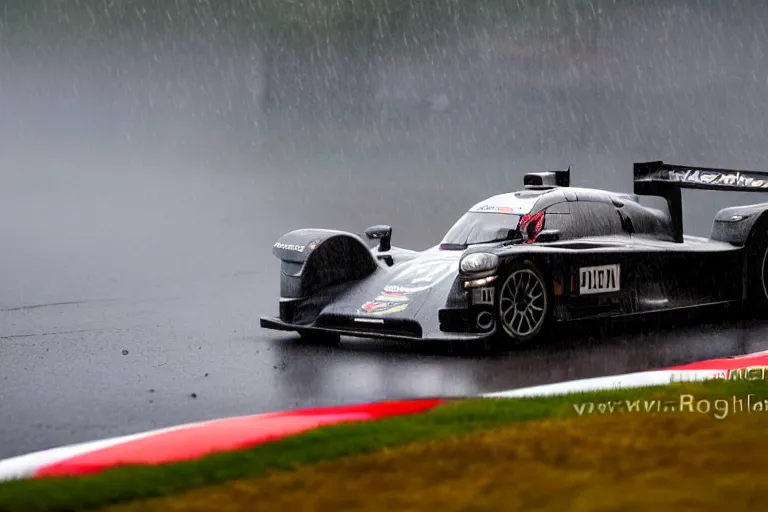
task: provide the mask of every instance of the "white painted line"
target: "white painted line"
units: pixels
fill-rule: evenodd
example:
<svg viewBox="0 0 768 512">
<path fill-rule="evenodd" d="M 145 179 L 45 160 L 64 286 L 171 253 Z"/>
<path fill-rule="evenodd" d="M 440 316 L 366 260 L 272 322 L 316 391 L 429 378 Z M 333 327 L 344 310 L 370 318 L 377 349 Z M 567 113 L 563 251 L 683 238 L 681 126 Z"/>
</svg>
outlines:
<svg viewBox="0 0 768 512">
<path fill-rule="evenodd" d="M 724 375 L 724 370 L 661 370 L 657 371 L 644 372 L 563 382 L 485 394 L 479 396 L 492 398 L 505 397 L 526 397 L 560 395 L 592 391 L 618 389 L 624 389 L 669 384 L 673 382 L 700 381 L 720 377 Z"/>
<path fill-rule="evenodd" d="M 766 351 L 762 351 L 734 357 L 731 359 L 747 359 L 762 356 L 768 355 L 768 350 L 764 350 Z"/>
</svg>

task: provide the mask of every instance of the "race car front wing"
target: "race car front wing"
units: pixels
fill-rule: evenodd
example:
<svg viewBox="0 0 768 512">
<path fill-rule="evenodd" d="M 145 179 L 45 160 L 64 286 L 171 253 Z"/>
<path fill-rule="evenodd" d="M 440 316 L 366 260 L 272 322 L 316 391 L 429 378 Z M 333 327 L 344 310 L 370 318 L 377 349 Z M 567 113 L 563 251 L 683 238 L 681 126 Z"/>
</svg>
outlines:
<svg viewBox="0 0 768 512">
<path fill-rule="evenodd" d="M 300 325 L 287 322 L 275 317 L 261 317 L 260 322 L 261 328 L 284 331 L 292 331 L 302 333 L 334 333 L 346 336 L 354 337 L 387 339 L 399 341 L 449 341 L 453 340 L 464 341 L 483 340 L 493 335 L 494 331 L 481 333 L 465 332 L 450 332 L 442 331 L 424 334 L 421 326 L 416 321 L 399 319 L 385 319 L 362 317 L 354 317 L 338 315 L 322 315 L 315 323 L 308 325 Z"/>
</svg>

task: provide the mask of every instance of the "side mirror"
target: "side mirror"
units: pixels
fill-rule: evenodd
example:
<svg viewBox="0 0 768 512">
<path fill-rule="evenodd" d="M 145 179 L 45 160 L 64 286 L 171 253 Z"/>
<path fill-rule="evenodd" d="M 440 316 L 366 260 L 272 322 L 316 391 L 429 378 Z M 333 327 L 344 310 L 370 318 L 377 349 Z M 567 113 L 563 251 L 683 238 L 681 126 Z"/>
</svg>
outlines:
<svg viewBox="0 0 768 512">
<path fill-rule="evenodd" d="M 387 225 L 377 225 L 369 227 L 365 231 L 366 237 L 371 240 L 380 239 L 378 250 L 380 252 L 388 252 L 391 248 L 391 244 L 392 228 Z"/>
<path fill-rule="evenodd" d="M 536 238 L 536 241 L 542 243 L 555 242 L 560 240 L 560 231 L 555 229 L 549 229 L 547 230 L 542 230 Z"/>
</svg>

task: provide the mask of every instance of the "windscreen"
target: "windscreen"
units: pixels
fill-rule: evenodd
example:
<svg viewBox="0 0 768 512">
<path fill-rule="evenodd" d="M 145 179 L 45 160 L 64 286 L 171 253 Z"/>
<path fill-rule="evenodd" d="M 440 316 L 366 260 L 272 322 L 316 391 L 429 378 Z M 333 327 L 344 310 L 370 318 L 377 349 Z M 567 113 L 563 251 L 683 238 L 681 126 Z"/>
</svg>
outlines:
<svg viewBox="0 0 768 512">
<path fill-rule="evenodd" d="M 521 216 L 513 214 L 476 212 L 468 212 L 458 220 L 446 235 L 441 243 L 441 248 L 447 249 L 454 248 L 462 248 L 474 244 L 487 243 L 508 240 L 517 230 Z"/>
</svg>

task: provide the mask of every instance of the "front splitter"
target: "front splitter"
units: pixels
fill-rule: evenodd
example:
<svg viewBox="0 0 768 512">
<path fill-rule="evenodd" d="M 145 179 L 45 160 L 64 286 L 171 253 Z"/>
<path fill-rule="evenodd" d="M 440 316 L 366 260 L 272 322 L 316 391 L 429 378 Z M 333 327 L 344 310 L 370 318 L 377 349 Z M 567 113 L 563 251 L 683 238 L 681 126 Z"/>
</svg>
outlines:
<svg viewBox="0 0 768 512">
<path fill-rule="evenodd" d="M 302 325 L 292 324 L 275 317 L 260 317 L 260 327 L 267 329 L 283 331 L 291 331 L 301 333 L 333 333 L 345 336 L 360 338 L 367 338 L 384 339 L 398 341 L 407 341 L 411 342 L 416 341 L 430 342 L 439 341 L 479 341 L 490 339 L 495 333 L 495 331 L 484 333 L 458 333 L 442 332 L 438 335 L 421 337 L 407 336 L 376 332 L 375 330 L 354 330 L 334 328 L 316 327 L 309 325 Z"/>
</svg>

